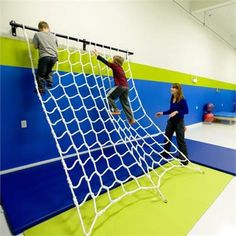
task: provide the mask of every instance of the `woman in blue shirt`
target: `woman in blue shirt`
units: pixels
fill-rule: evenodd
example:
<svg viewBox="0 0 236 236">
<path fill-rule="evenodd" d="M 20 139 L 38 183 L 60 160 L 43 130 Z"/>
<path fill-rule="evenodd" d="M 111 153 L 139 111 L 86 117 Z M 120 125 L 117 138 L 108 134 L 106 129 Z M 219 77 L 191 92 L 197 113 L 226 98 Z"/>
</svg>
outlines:
<svg viewBox="0 0 236 236">
<path fill-rule="evenodd" d="M 176 132 L 176 136 L 178 147 L 178 148 L 181 152 L 178 157 L 183 165 L 187 165 L 188 163 L 188 154 L 187 147 L 185 141 L 185 134 L 184 115 L 189 113 L 188 112 L 188 107 L 186 99 L 184 98 L 181 85 L 177 83 L 174 83 L 171 88 L 171 94 L 172 94 L 170 102 L 170 106 L 169 110 L 162 112 L 158 112 L 156 113 L 156 117 L 160 117 L 162 115 L 169 115 L 169 117 L 166 128 L 165 133 L 169 140 L 171 140 L 173 136 L 174 132 Z M 164 148 L 168 153 L 170 150 L 171 144 L 166 138 Z M 165 153 L 165 157 L 169 154 Z M 184 156 L 181 154 L 182 152 Z"/>
</svg>

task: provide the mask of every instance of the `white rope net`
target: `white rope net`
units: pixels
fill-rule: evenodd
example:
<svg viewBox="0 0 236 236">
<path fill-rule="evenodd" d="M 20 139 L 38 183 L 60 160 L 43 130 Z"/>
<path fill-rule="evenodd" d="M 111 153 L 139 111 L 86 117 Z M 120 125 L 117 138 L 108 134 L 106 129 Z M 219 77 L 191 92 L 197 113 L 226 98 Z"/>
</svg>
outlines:
<svg viewBox="0 0 236 236">
<path fill-rule="evenodd" d="M 176 167 L 182 167 L 178 159 L 174 157 L 179 151 L 172 142 L 172 148 L 168 158 L 163 157 L 164 135 L 161 131 L 146 114 L 138 95 L 132 75 L 129 59 L 125 62 L 124 67 L 130 88 L 129 99 L 136 123 L 132 126 L 128 123 L 122 109 L 120 116 L 111 116 L 106 94 L 113 85 L 113 79 L 109 68 L 98 61 L 92 52 L 94 47 L 87 44 L 87 51 L 80 50 L 81 44 L 66 39 L 66 46 L 58 51 L 59 57 L 53 77 L 53 87 L 42 96 L 38 94 L 49 125 L 57 146 L 73 198 L 77 210 L 84 235 L 90 235 L 97 219 L 114 203 L 126 196 L 140 190 L 155 189 L 163 201 L 168 202 L 160 190 L 161 180 L 166 172 Z M 100 51 L 102 56 L 109 60 L 115 55 L 123 54 L 119 52 L 103 48 Z M 24 34 L 27 42 L 36 88 L 38 90 L 32 54 L 27 34 L 24 29 Z M 201 171 L 198 167 L 191 163 L 186 168 Z M 107 200 L 100 204 L 99 199 L 100 194 Z M 119 192 L 112 190 L 119 186 Z M 90 199 L 90 207 L 85 203 Z"/>
</svg>

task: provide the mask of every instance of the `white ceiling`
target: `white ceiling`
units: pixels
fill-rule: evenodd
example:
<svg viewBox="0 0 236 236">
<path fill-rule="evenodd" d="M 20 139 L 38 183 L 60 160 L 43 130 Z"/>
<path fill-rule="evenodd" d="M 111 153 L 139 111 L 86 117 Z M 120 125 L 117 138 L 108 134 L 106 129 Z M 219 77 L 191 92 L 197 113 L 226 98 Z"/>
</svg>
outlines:
<svg viewBox="0 0 236 236">
<path fill-rule="evenodd" d="M 226 43 L 236 50 L 236 0 L 172 0 L 179 5 L 187 11 L 213 32 L 214 32 L 216 36 L 221 38 Z"/>
</svg>

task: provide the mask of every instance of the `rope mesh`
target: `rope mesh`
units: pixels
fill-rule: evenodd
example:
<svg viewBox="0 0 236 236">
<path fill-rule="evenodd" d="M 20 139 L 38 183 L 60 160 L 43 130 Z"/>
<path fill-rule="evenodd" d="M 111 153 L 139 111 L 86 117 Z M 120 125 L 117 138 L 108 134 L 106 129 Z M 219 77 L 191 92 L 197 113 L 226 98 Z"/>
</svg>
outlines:
<svg viewBox="0 0 236 236">
<path fill-rule="evenodd" d="M 56 65 L 56 69 L 53 75 L 54 86 L 41 97 L 38 91 L 38 96 L 55 140 L 67 178 L 72 195 L 79 217 L 84 234 L 90 235 L 97 219 L 101 215 L 113 204 L 125 196 L 143 189 L 155 189 L 163 201 L 167 201 L 160 189 L 162 176 L 168 171 L 176 167 L 181 167 L 179 160 L 173 156 L 180 150 L 172 143 L 172 148 L 168 158 L 163 157 L 165 136 L 145 112 L 137 92 L 133 78 L 128 56 L 124 66 L 130 89 L 129 97 L 136 124 L 131 126 L 127 121 L 123 111 L 120 116 L 111 116 L 106 94 L 113 85 L 111 73 L 107 66 L 98 62 L 92 53 L 93 47 L 87 44 L 87 51 L 81 50 L 78 42 L 71 45 L 70 40 L 66 40 L 65 46 L 58 51 L 59 59 Z M 23 26 L 24 35 L 26 39 L 34 78 L 37 91 L 36 75 L 28 37 L 26 31 Z M 102 56 L 109 60 L 113 57 L 114 51 L 102 48 Z M 191 163 L 186 167 L 197 171 L 201 171 L 198 167 Z M 100 202 L 98 196 L 102 194 L 106 201 Z M 119 191 L 111 191 L 119 185 Z M 91 200 L 89 205 L 84 205 L 87 200 Z M 127 183 L 133 181 L 132 187 Z M 115 55 L 120 54 L 118 50 Z"/>
</svg>

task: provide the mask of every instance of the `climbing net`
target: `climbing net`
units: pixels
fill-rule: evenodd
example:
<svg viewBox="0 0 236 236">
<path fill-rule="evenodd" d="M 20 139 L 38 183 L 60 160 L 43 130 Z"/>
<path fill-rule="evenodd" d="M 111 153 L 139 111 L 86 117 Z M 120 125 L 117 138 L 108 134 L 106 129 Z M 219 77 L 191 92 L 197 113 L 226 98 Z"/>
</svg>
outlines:
<svg viewBox="0 0 236 236">
<path fill-rule="evenodd" d="M 124 66 L 130 89 L 129 95 L 130 103 L 136 122 L 132 127 L 127 121 L 121 108 L 121 116 L 112 116 L 110 112 L 106 94 L 114 86 L 110 69 L 99 62 L 93 54 L 94 46 L 87 44 L 87 51 L 82 51 L 80 43 L 72 42 L 68 39 L 59 51 L 59 58 L 53 76 L 54 83 L 52 88 L 47 90 L 46 94 L 42 96 L 39 94 L 34 66 L 29 40 L 25 30 L 23 30 L 27 41 L 34 79 L 40 102 L 58 149 L 68 182 L 79 217 L 84 235 L 90 235 L 97 219 L 112 205 L 124 197 L 140 190 L 155 189 L 163 201 L 167 201 L 160 189 L 162 176 L 173 168 L 183 167 L 175 156 L 179 151 L 173 143 L 168 158 L 164 155 L 164 138 L 169 141 L 162 132 L 148 116 L 145 111 L 138 95 L 132 75 L 128 54 L 124 55 L 126 59 Z M 101 55 L 110 61 L 114 54 L 113 50 L 102 47 Z M 186 167 L 200 171 L 196 166 L 191 163 Z M 98 201 L 101 194 L 106 200 L 101 205 Z M 112 190 L 119 186 L 119 193 Z M 118 50 L 114 55 L 123 55 Z M 86 205 L 89 199 L 90 207 Z"/>
</svg>

